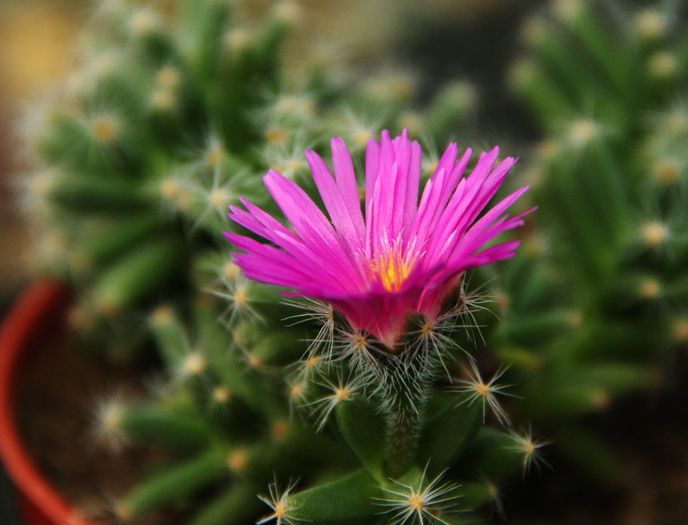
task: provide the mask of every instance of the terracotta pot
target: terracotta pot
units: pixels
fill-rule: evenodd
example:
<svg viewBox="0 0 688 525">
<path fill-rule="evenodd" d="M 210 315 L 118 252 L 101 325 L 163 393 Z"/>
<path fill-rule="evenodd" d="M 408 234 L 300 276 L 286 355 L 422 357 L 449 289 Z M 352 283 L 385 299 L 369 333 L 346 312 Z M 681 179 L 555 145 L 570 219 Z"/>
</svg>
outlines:
<svg viewBox="0 0 688 525">
<path fill-rule="evenodd" d="M 15 386 L 20 367 L 25 365 L 32 338 L 46 324 L 59 318 L 68 300 L 68 293 L 64 285 L 51 281 L 41 281 L 32 285 L 17 301 L 0 328 L 0 458 L 4 464 L 8 474 L 18 491 L 18 508 L 25 525 L 92 525 L 63 499 L 36 467 L 23 443 L 18 428 L 15 407 Z"/>
</svg>

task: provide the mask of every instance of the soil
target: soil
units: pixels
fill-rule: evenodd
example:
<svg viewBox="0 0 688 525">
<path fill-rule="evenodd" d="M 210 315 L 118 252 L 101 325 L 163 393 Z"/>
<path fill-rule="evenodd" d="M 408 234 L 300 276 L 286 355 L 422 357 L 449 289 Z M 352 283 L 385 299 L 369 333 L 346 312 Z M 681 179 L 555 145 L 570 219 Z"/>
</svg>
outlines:
<svg viewBox="0 0 688 525">
<path fill-rule="evenodd" d="M 133 446 L 117 452 L 109 451 L 99 443 L 94 434 L 94 411 L 98 402 L 115 394 L 133 398 L 143 394 L 145 381 L 151 377 L 151 371 L 143 368 L 112 364 L 96 358 L 80 345 L 73 335 L 61 333 L 56 337 L 52 326 L 49 337 L 40 337 L 29 357 L 32 366 L 24 366 L 19 382 L 18 402 L 19 424 L 26 443 L 39 468 L 65 498 L 100 525 L 113 525 L 121 523 L 112 512 L 113 502 L 127 492 L 145 472 L 149 471 L 161 459 L 152 451 Z M 182 518 L 176 514 L 174 518 L 169 515 L 160 515 L 136 521 L 142 525 L 168 525 L 179 522 Z"/>
</svg>

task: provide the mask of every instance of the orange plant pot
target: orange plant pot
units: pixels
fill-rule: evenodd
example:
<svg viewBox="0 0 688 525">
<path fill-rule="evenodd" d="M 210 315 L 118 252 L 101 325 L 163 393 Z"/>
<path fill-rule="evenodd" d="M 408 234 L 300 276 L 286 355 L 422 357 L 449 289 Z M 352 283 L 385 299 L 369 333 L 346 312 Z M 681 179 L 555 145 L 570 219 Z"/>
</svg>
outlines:
<svg viewBox="0 0 688 525">
<path fill-rule="evenodd" d="M 20 369 L 27 364 L 26 358 L 32 347 L 32 339 L 45 323 L 57 319 L 68 302 L 69 294 L 65 286 L 57 282 L 47 280 L 38 282 L 29 287 L 14 305 L 0 328 L 0 458 L 18 492 L 18 508 L 25 525 L 94 525 L 66 502 L 37 468 L 22 440 L 17 423 L 15 401 L 16 384 Z"/>
</svg>

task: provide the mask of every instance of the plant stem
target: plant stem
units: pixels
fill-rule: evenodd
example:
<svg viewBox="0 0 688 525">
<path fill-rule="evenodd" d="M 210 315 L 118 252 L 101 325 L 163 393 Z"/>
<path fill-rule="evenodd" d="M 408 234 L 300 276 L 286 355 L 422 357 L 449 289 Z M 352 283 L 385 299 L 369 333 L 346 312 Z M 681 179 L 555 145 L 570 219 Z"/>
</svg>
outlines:
<svg viewBox="0 0 688 525">
<path fill-rule="evenodd" d="M 426 367 L 425 359 L 410 366 L 390 366 L 388 379 L 383 384 L 384 394 L 387 407 L 387 439 L 385 455 L 385 470 L 390 477 L 397 477 L 403 475 L 413 465 L 417 450 L 421 427 L 425 416 L 428 384 L 424 370 L 418 370 Z"/>
<path fill-rule="evenodd" d="M 386 472 L 392 477 L 396 477 L 405 473 L 413 464 L 416 455 L 422 418 L 422 413 L 416 413 L 413 407 L 409 406 L 404 408 L 398 407 L 390 412 L 387 419 L 388 426 L 385 465 Z"/>
</svg>

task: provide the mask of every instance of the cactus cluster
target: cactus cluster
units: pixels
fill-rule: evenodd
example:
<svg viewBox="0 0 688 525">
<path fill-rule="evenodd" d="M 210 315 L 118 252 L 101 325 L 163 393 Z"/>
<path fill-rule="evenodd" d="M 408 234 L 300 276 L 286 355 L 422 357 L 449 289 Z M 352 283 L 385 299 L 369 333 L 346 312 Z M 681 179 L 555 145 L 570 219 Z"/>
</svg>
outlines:
<svg viewBox="0 0 688 525">
<path fill-rule="evenodd" d="M 147 401 L 133 402 L 115 398 L 99 407 L 98 434 L 113 445 L 131 444 L 168 449 L 167 461 L 119 499 L 113 508 L 119 519 L 132 520 L 163 509 L 177 508 L 191 525 L 259 523 L 381 523 L 461 523 L 485 504 L 501 510 L 500 487 L 508 478 L 539 463 L 542 443 L 529 434 L 485 424 L 488 410 L 494 410 L 496 423 L 509 421 L 498 400 L 504 389 L 495 380 L 484 381 L 475 367 L 449 341 L 453 327 L 471 309 L 470 298 L 460 296 L 456 308 L 432 331 L 414 328 L 404 335 L 404 343 L 418 350 L 387 359 L 373 337 L 354 330 L 327 305 L 303 300 L 281 306 L 273 301 L 258 304 L 230 322 L 230 331 L 216 320 L 223 303 L 207 293 L 199 299 L 186 323 L 167 305 L 154 310 L 149 321 L 170 376 Z M 419 411 L 406 419 L 391 418 L 397 405 L 408 405 Z M 451 354 L 458 354 L 469 373 L 460 380 Z M 285 328 L 279 316 L 289 312 L 297 323 Z"/>
<path fill-rule="evenodd" d="M 454 83 L 441 88 L 422 110 L 409 110 L 418 90 L 413 77 L 385 70 L 358 85 L 343 84 L 320 57 L 305 57 L 303 70 L 291 75 L 280 66 L 281 45 L 289 28 L 297 26 L 302 13 L 293 2 L 279 2 L 256 23 L 242 17 L 240 1 L 192 0 L 176 2 L 170 14 L 125 1 L 108 0 L 97 7 L 83 35 L 81 64 L 51 101 L 31 109 L 25 122 L 25 144 L 33 172 L 24 180 L 24 204 L 38 239 L 33 258 L 74 283 L 79 301 L 70 318 L 77 327 L 93 332 L 120 328 L 128 348 L 151 333 L 164 366 L 164 377 L 147 400 L 112 399 L 99 406 L 96 433 L 114 448 L 132 443 L 169 449 L 164 464 L 115 503 L 114 512 L 125 522 L 167 507 L 179 508 L 193 525 L 257 523 L 458 523 L 458 517 L 491 502 L 500 509 L 499 486 L 511 475 L 538 462 L 541 445 L 530 434 L 488 425 L 487 408 L 493 410 L 495 422 L 507 427 L 508 418 L 498 399 L 505 389 L 493 379 L 485 382 L 474 363 L 454 342 L 453 330 L 469 323 L 476 300 L 462 290 L 451 300 L 456 304 L 429 324 L 420 316 L 394 339 L 398 355 L 366 332 L 356 329 L 329 305 L 308 299 L 285 305 L 275 288 L 249 281 L 221 246 L 228 205 L 244 195 L 269 210 L 276 210 L 260 188 L 262 175 L 269 166 L 313 190 L 302 151 L 321 148 L 332 135 L 339 135 L 352 146 L 357 166 L 362 164 L 364 147 L 379 127 L 405 128 L 438 144 L 470 117 L 475 96 L 467 83 Z M 498 153 L 493 150 L 476 177 L 487 177 Z M 423 179 L 436 171 L 440 158 L 423 164 Z M 513 243 L 491 254 L 513 255 Z M 516 217 L 504 223 L 514 228 L 522 222 Z M 502 180 L 510 164 L 490 180 Z"/>
<path fill-rule="evenodd" d="M 23 202 L 37 242 L 29 257 L 34 265 L 71 280 L 79 291 L 80 301 L 70 316 L 74 324 L 95 334 L 104 328 L 126 334 L 128 348 L 142 333 L 141 313 L 163 299 L 187 305 L 192 294 L 190 271 L 202 253 L 215 248 L 224 226 L 227 206 L 241 195 L 253 195 L 267 166 L 274 166 L 291 178 L 300 178 L 307 167 L 302 150 L 321 145 L 324 137 L 338 134 L 361 148 L 380 125 L 416 127 L 430 139 L 469 120 L 471 92 L 467 83 L 446 86 L 423 114 L 410 110 L 419 90 L 417 79 L 405 72 L 380 70 L 366 81 L 345 83 L 342 64 L 330 62 L 320 48 L 302 56 L 299 71 L 285 71 L 281 58 L 283 43 L 290 29 L 299 30 L 304 8 L 291 1 L 277 2 L 255 21 L 239 1 L 179 1 L 168 12 L 125 0 L 105 0 L 96 7 L 79 41 L 80 55 L 74 73 L 45 100 L 30 107 L 21 126 L 30 174 L 22 178 Z"/>
<path fill-rule="evenodd" d="M 283 67 L 283 44 L 289 32 L 303 29 L 304 9 L 289 0 L 276 3 L 255 20 L 238 0 L 180 0 L 167 12 L 124 0 L 105 0 L 95 9 L 82 37 L 78 67 L 50 100 L 30 109 L 23 127 L 31 174 L 23 179 L 23 203 L 38 240 L 32 258 L 75 284 L 79 301 L 70 318 L 84 332 L 121 331 L 129 348 L 151 335 L 163 364 L 163 378 L 146 400 L 109 399 L 97 411 L 97 435 L 115 449 L 128 444 L 166 449 L 164 464 L 119 498 L 113 510 L 124 522 L 173 507 L 191 524 L 460 524 L 490 503 L 500 511 L 500 484 L 540 461 L 543 442 L 513 429 L 500 397 L 518 393 L 517 422 L 532 421 L 598 476 L 609 472 L 610 453 L 599 439 L 577 424 L 579 415 L 606 408 L 613 399 L 657 385 L 670 375 L 659 365 L 688 343 L 687 106 L 680 100 L 688 73 L 688 41 L 676 26 L 670 4 L 642 8 L 584 0 L 556 0 L 528 21 L 522 30 L 527 55 L 516 63 L 508 80 L 529 109 L 543 137 L 526 163 L 532 190 L 520 201 L 540 208 L 523 235 L 522 255 L 511 262 L 477 269 L 471 286 L 463 271 L 513 256 L 516 242 L 485 246 L 496 234 L 521 225 L 523 215 L 499 217 L 526 192 L 523 188 L 478 217 L 498 189 L 514 159 L 495 166 L 497 150 L 481 156 L 469 177 L 470 154 L 455 164 L 458 148 L 423 163 L 406 135 L 369 143 L 380 128 L 407 129 L 433 146 L 470 121 L 475 96 L 468 83 L 437 87 L 424 105 L 417 79 L 397 71 L 380 71 L 366 79 L 347 80 L 320 49 L 305 54 L 297 71 Z M 266 186 L 310 207 L 308 195 L 321 193 L 339 253 L 358 264 L 364 251 L 363 295 L 342 295 L 341 285 L 331 302 L 315 293 L 317 266 L 271 264 L 310 255 L 314 261 L 325 261 L 307 241 L 324 238 L 298 211 L 287 212 L 292 231 L 271 217 L 285 207 L 266 198 L 261 176 L 273 167 L 285 177 L 267 175 Z M 419 206 L 439 207 L 421 230 L 433 248 L 416 252 L 407 232 L 417 214 L 415 194 L 393 178 L 418 161 L 418 179 L 430 180 Z M 370 194 L 382 199 L 367 163 L 378 162 L 394 177 L 385 181 L 413 212 L 371 212 Z M 381 248 L 346 251 L 363 238 L 361 207 L 349 205 L 365 192 L 365 221 L 388 220 L 398 235 L 378 239 Z M 486 344 L 510 370 L 499 369 L 487 380 L 466 350 L 479 324 Z M 277 285 L 303 278 L 315 298 L 284 300 L 276 288 L 252 281 L 243 273 Z M 225 214 L 272 243 L 266 246 L 235 231 L 227 236 L 242 253 L 231 259 L 222 234 L 231 227 Z M 340 135 L 353 150 L 353 162 L 332 142 L 334 179 L 316 152 Z M 474 291 L 483 280 L 494 290 L 500 319 L 496 324 Z M 367 323 L 366 315 L 389 315 L 408 291 L 400 323 Z M 418 304 L 450 281 L 454 290 L 426 312 Z M 417 261 L 426 256 L 441 261 L 442 280 Z M 459 272 L 446 276 L 446 265 L 466 259 Z M 365 188 L 353 170 L 365 164 Z M 517 385 L 512 390 L 499 382 L 506 377 Z"/>
<path fill-rule="evenodd" d="M 513 393 L 500 383 L 501 371 L 486 381 L 470 356 L 458 346 L 456 335 L 475 327 L 474 314 L 482 300 L 454 282 L 437 315 L 411 315 L 386 342 L 352 325 L 352 320 L 325 302 L 305 298 L 280 301 L 275 288 L 248 280 L 238 263 L 219 252 L 202 256 L 193 270 L 197 300 L 179 315 L 171 306 L 160 306 L 148 319 L 167 371 L 165 380 L 148 400 L 135 402 L 115 399 L 100 406 L 97 429 L 101 438 L 115 446 L 130 443 L 169 449 L 166 462 L 119 499 L 113 508 L 119 519 L 132 520 L 171 507 L 180 509 L 190 525 L 258 523 L 379 524 L 435 523 L 459 524 L 470 516 L 480 521 L 480 508 L 490 504 L 501 511 L 500 487 L 510 477 L 541 463 L 540 450 L 546 443 L 513 428 L 499 398 Z M 482 155 L 470 178 L 462 179 L 461 188 L 474 184 L 472 216 L 480 202 L 484 207 L 514 162 L 510 158 L 491 169 L 498 152 Z M 523 193 L 522 189 L 495 207 L 496 231 L 484 220 L 476 231 L 493 235 L 523 224 L 519 215 L 509 222 L 496 216 Z M 447 165 L 453 165 L 458 148 L 451 145 L 427 185 L 425 198 L 450 189 L 441 185 Z M 511 256 L 514 242 L 491 247 L 472 264 L 487 264 L 490 257 Z M 248 203 L 247 208 L 266 225 L 282 230 L 275 220 Z M 470 155 L 464 155 L 452 173 L 462 175 Z M 382 280 L 391 301 L 395 287 Z M 394 140 L 397 145 L 409 140 L 405 135 Z M 375 147 L 368 145 L 367 166 Z M 393 143 L 383 134 L 384 149 Z M 421 170 L 420 157 L 415 157 L 418 176 Z M 399 280 L 401 272 L 383 275 Z M 454 202 L 460 202 L 462 191 L 456 191 Z M 386 314 L 370 311 L 381 318 Z"/>
<path fill-rule="evenodd" d="M 681 100 L 688 75 L 688 44 L 670 2 L 638 8 L 635 3 L 554 0 L 526 22 L 522 34 L 526 51 L 510 72 L 509 83 L 525 103 L 542 138 L 524 162 L 532 191 L 520 188 L 482 216 L 515 160 L 497 163 L 498 149 L 485 154 L 474 164 L 453 145 L 440 157 L 420 162 L 420 146 L 403 136 L 370 142 L 379 129 L 407 129 L 434 147 L 470 123 L 476 93 L 463 81 L 430 90 L 404 72 L 383 70 L 364 78 L 344 75 L 320 48 L 306 52 L 295 69 L 286 68 L 281 57 L 288 32 L 306 30 L 302 6 L 282 0 L 252 19 L 238 0 L 179 0 L 165 13 L 135 2 L 105 0 L 96 8 L 83 34 L 78 67 L 51 99 L 30 109 L 23 130 L 31 174 L 23 179 L 23 203 L 38 240 L 31 258 L 73 282 L 79 299 L 70 321 L 90 333 L 124 333 L 127 349 L 151 335 L 163 364 L 163 378 L 146 400 L 111 399 L 98 407 L 97 433 L 109 446 L 143 445 L 166 449 L 163 464 L 117 500 L 113 510 L 124 522 L 173 507 L 192 525 L 263 524 L 456 524 L 484 518 L 479 509 L 488 504 L 501 511 L 500 486 L 512 475 L 539 463 L 543 441 L 511 428 L 509 411 L 519 424 L 531 421 L 598 477 L 613 472 L 610 450 L 580 422 L 579 416 L 604 409 L 617 398 L 653 387 L 671 378 L 665 364 L 688 342 L 687 216 L 688 106 Z M 522 234 L 521 254 L 511 262 L 483 266 L 513 256 L 518 243 L 488 244 L 496 235 L 523 224 L 522 215 L 504 215 L 523 194 L 518 206 L 540 207 Z M 507 366 L 486 379 L 467 349 L 476 344 L 475 329 L 481 330 L 485 345 Z M 332 143 L 333 178 L 320 154 L 335 135 L 352 147 L 353 162 L 336 138 Z M 401 172 L 429 183 L 421 196 L 396 178 Z M 476 290 L 482 285 L 495 294 L 498 323 Z M 297 290 L 309 298 L 283 299 L 277 289 L 247 277 Z M 226 217 L 231 204 L 230 218 L 257 234 L 247 238 Z M 326 261 L 337 263 L 321 272 L 336 281 L 329 289 L 319 274 Z M 524 397 L 507 409 L 499 401 L 510 394 Z M 229 259 L 223 233 L 228 237 L 240 253 Z M 288 207 L 289 229 L 273 217 Z M 386 212 L 372 211 L 386 189 Z M 309 198 L 319 192 L 328 217 Z M 422 230 L 423 250 L 408 239 Z M 418 227 L 419 206 L 430 218 Z M 373 171 L 387 172 L 383 189 Z M 429 295 L 439 307 L 420 308 Z M 436 293 L 450 282 L 452 293 Z"/>
<path fill-rule="evenodd" d="M 596 437 L 571 424 L 574 416 L 607 408 L 611 401 L 632 392 L 652 388 L 671 376 L 661 364 L 671 362 L 676 350 L 688 343 L 688 282 L 683 271 L 688 263 L 686 196 L 686 109 L 681 100 L 688 70 L 688 42 L 671 9 L 672 4 L 640 8 L 579 0 L 557 0 L 527 21 L 522 31 L 527 54 L 513 66 L 510 79 L 514 89 L 528 105 L 543 137 L 529 160 L 528 173 L 534 188 L 529 197 L 541 207 L 524 241 L 524 255 L 510 264 L 498 278 L 500 288 L 496 295 L 502 321 L 491 333 L 488 341 L 503 361 L 512 365 L 513 378 L 522 388 L 525 398 L 521 406 L 540 427 L 549 429 L 561 450 L 567 450 L 599 474 L 611 467 L 609 454 Z"/>
</svg>

